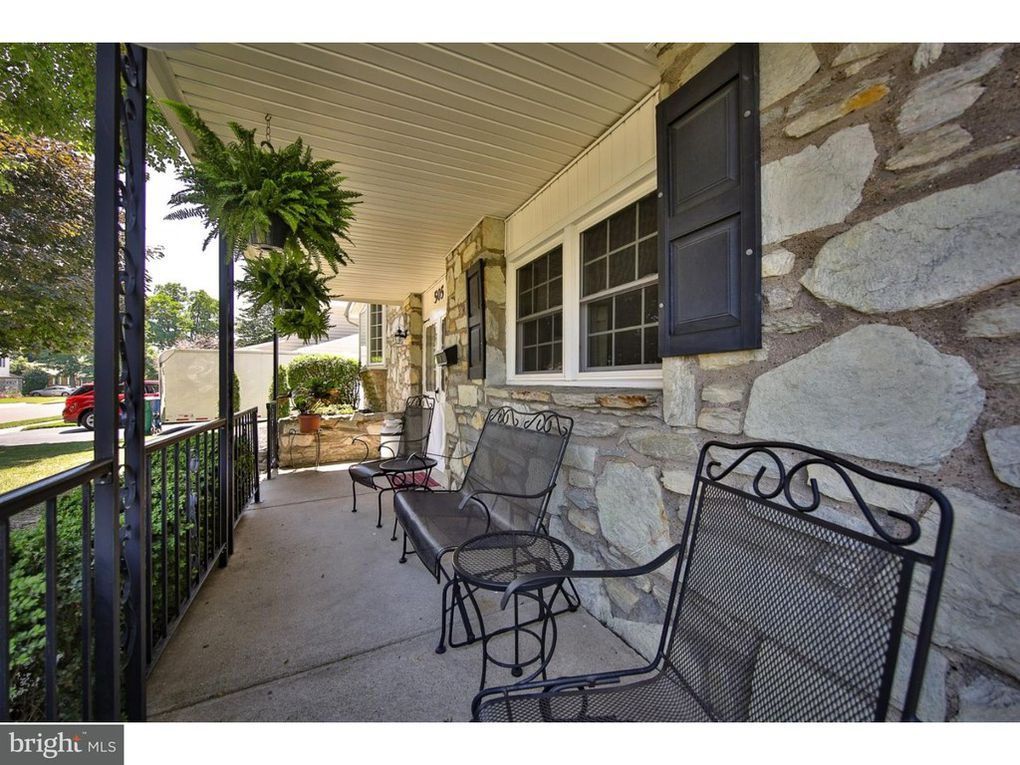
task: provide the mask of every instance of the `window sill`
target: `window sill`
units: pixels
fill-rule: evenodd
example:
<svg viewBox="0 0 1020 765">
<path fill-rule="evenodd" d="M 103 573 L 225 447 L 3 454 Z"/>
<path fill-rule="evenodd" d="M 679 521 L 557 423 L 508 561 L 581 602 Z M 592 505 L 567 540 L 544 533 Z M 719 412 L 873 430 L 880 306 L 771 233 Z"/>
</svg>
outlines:
<svg viewBox="0 0 1020 765">
<path fill-rule="evenodd" d="M 543 373 L 525 374 L 507 374 L 507 385 L 594 388 L 631 388 L 662 389 L 662 368 L 655 369 L 623 370 L 616 372 L 580 372 L 569 378 L 563 374 L 547 374 Z"/>
</svg>

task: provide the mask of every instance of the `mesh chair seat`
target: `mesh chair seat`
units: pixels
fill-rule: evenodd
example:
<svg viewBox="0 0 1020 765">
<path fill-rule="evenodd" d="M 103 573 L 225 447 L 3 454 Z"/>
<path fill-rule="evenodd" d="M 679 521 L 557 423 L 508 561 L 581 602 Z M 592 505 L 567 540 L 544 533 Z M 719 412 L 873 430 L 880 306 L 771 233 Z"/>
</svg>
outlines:
<svg viewBox="0 0 1020 765">
<path fill-rule="evenodd" d="M 625 684 L 538 694 L 497 696 L 483 703 L 476 712 L 476 719 L 485 722 L 709 722 L 717 719 L 674 674 L 664 671 L 637 681 Z"/>
<path fill-rule="evenodd" d="M 459 492 L 428 492 L 414 491 L 396 493 L 394 500 L 394 507 L 398 521 L 403 528 L 423 564 L 438 580 L 440 561 L 443 555 L 453 550 L 466 540 L 487 533 L 491 528 L 485 510 L 476 502 L 470 502 L 462 509 L 457 509 L 464 496 Z"/>
<path fill-rule="evenodd" d="M 348 470 L 352 480 L 363 485 L 374 488 L 374 479 L 384 475 L 383 471 L 379 470 L 379 465 L 386 460 L 382 459 L 377 459 L 351 465 Z"/>
</svg>

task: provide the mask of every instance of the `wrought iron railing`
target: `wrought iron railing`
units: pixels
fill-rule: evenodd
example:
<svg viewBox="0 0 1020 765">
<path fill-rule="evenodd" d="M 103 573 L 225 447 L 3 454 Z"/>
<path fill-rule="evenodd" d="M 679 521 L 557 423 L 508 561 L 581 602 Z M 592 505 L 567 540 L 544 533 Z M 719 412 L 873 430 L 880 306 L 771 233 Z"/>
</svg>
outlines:
<svg viewBox="0 0 1020 765">
<path fill-rule="evenodd" d="M 113 460 L 104 460 L 77 467 L 0 496 L 0 720 L 87 720 L 93 718 L 93 700 L 100 681 L 93 667 L 98 644 L 113 637 L 97 634 L 96 605 L 101 588 L 97 587 L 95 502 L 96 486 L 111 483 Z M 234 414 L 233 499 L 224 509 L 220 489 L 220 439 L 226 420 L 220 419 L 147 442 L 145 450 L 149 531 L 146 547 L 145 625 L 134 624 L 124 595 L 120 604 L 122 629 L 117 650 L 124 658 L 128 635 L 142 633 L 146 666 L 150 672 L 212 568 L 226 560 L 229 536 L 246 506 L 259 496 L 257 408 Z M 122 515 L 121 535 L 128 533 Z"/>
</svg>

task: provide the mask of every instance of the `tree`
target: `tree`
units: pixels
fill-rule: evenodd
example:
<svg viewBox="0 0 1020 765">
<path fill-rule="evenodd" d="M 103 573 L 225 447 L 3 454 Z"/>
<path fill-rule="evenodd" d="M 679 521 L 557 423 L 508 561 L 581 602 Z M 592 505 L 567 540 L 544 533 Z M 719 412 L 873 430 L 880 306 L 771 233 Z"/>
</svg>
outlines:
<svg viewBox="0 0 1020 765">
<path fill-rule="evenodd" d="M 178 288 L 183 289 L 179 284 L 172 283 L 165 285 L 158 285 L 146 301 L 146 334 L 148 342 L 158 349 L 172 348 L 179 340 L 190 338 L 191 328 L 191 321 L 187 308 L 187 291 L 184 289 L 184 299 L 180 299 Z"/>
<path fill-rule="evenodd" d="M 197 290 L 188 294 L 187 310 L 191 324 L 190 336 L 193 341 L 203 337 L 210 337 L 217 336 L 219 327 L 219 306 L 218 301 L 203 290 Z"/>
<path fill-rule="evenodd" d="M 5 178 L 7 190 L 0 190 L 0 312 L 0 355 L 47 351 L 79 353 L 91 344 L 93 317 L 93 187 L 91 159 L 67 144 L 43 138 L 23 137 L 0 131 L 0 177 Z M 0 109 L 5 106 L 0 94 Z"/>
<path fill-rule="evenodd" d="M 17 134 L 46 136 L 82 151 L 91 152 L 94 143 L 95 77 L 95 45 L 80 43 L 0 43 L 0 128 Z M 164 116 L 151 97 L 147 95 L 147 165 L 161 171 L 170 163 L 180 166 L 182 161 L 181 149 Z"/>
<path fill-rule="evenodd" d="M 274 326 L 273 306 L 267 305 L 255 311 L 250 305 L 237 312 L 236 323 L 236 341 L 239 348 L 271 341 L 273 336 Z"/>
</svg>

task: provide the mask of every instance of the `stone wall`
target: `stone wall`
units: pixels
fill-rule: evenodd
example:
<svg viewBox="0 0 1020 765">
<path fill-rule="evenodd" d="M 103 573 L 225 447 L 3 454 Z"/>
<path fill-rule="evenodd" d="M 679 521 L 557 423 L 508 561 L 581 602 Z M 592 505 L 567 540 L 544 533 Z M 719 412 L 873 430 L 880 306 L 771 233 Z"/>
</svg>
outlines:
<svg viewBox="0 0 1020 765">
<path fill-rule="evenodd" d="M 420 294 L 410 294 L 405 298 L 399 310 L 387 310 L 386 334 L 387 390 L 387 409 L 396 412 L 403 411 L 405 401 L 409 396 L 421 394 L 422 370 L 422 299 Z M 398 329 L 406 330 L 408 334 L 402 341 L 398 341 L 393 334 Z"/>
<path fill-rule="evenodd" d="M 0 398 L 16 397 L 21 396 L 21 388 L 22 380 L 20 376 L 14 375 L 0 377 Z"/>
<path fill-rule="evenodd" d="M 318 439 L 318 459 L 320 464 L 359 461 L 365 457 L 365 447 L 352 440 L 356 437 L 361 438 L 369 447 L 368 458 L 377 458 L 379 454 L 379 438 L 385 413 L 369 414 L 356 413 L 352 415 L 322 416 Z M 279 460 L 281 468 L 296 468 L 316 465 L 317 438 L 315 434 L 300 434 L 297 415 L 280 419 L 280 453 Z"/>
<path fill-rule="evenodd" d="M 875 469 L 939 486 L 954 503 L 957 515 L 950 563 L 920 710 L 923 719 L 1020 719 L 1020 295 L 1020 138 L 1013 133 L 1020 122 L 1020 47 L 1007 45 L 767 44 L 761 47 L 764 345 L 757 350 L 664 360 L 662 391 L 505 386 L 505 269 L 499 221 L 486 219 L 446 258 L 449 295 L 446 335 L 466 351 L 463 272 L 476 258 L 486 258 L 488 362 L 485 385 L 466 379 L 466 359 L 449 370 L 447 453 L 470 452 L 488 408 L 506 404 L 522 409 L 553 408 L 576 418 L 575 430 L 552 505 L 552 532 L 571 542 L 581 568 L 620 567 L 647 561 L 679 537 L 698 450 L 710 438 L 794 440 L 835 451 Z M 586 582 L 582 594 L 587 609 L 645 654 L 654 652 L 666 580 L 652 576 L 637 582 Z M 714 59 L 726 45 L 683 45 L 660 49 L 663 97 Z M 919 517 L 925 510 L 888 495 L 868 499 Z M 846 493 L 820 479 L 820 487 L 838 507 Z M 902 676 L 894 700 L 902 700 Z"/>
</svg>

